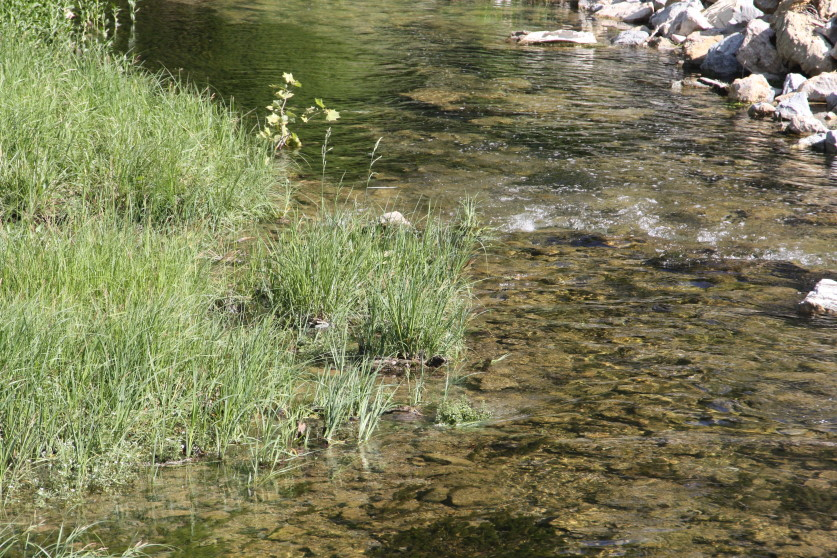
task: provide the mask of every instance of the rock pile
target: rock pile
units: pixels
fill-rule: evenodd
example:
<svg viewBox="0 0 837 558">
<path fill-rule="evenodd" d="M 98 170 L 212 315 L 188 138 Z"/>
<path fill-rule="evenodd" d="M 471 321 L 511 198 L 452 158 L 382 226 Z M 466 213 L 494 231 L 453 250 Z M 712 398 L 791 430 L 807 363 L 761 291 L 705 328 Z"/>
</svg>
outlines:
<svg viewBox="0 0 837 558">
<path fill-rule="evenodd" d="M 728 83 L 713 81 L 711 86 L 717 91 L 729 94 L 731 100 L 749 105 L 748 114 L 754 118 L 774 118 L 783 133 L 806 136 L 798 145 L 837 154 L 837 133 L 830 132 L 827 122 L 837 119 L 830 111 L 837 106 L 837 0 L 651 0 L 579 0 L 579 8 L 594 14 L 598 18 L 613 19 L 642 26 L 620 33 L 612 42 L 617 45 L 652 46 L 663 49 L 680 48 L 686 65 Z M 676 88 L 692 85 L 705 86 L 708 80 L 687 79 L 675 84 Z M 809 103 L 820 103 L 815 114 Z"/>
</svg>

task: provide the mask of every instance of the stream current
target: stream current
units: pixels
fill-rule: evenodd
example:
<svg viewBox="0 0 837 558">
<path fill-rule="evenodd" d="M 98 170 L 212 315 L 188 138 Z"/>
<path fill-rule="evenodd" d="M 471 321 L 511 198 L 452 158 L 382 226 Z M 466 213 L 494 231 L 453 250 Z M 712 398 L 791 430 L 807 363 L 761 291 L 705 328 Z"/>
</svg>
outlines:
<svg viewBox="0 0 837 558">
<path fill-rule="evenodd" d="M 430 201 L 447 213 L 465 196 L 474 196 L 499 238 L 474 265 L 479 312 L 471 325 L 468 357 L 454 389 L 491 408 L 495 420 L 479 428 L 443 429 L 427 418 L 406 422 L 387 419 L 373 441 L 360 449 L 332 448 L 300 461 L 297 469 L 252 489 L 241 469 L 211 464 L 161 469 L 133 493 L 97 496 L 70 514 L 74 521 L 95 521 L 104 540 L 145 540 L 174 547 L 152 551 L 163 556 L 837 556 L 837 320 L 800 317 L 795 306 L 819 278 L 837 275 L 837 183 L 833 158 L 792 149 L 793 142 L 708 91 L 672 92 L 670 83 L 684 76 L 675 58 L 652 50 L 607 47 L 617 29 L 596 23 L 568 8 L 536 2 L 469 0 L 143 0 L 129 47 L 151 68 L 162 66 L 260 115 L 283 71 L 302 81 L 298 107 L 320 96 L 343 116 L 332 128 L 325 170 L 321 160 L 324 126 L 299 128 L 306 147 L 298 170 L 302 201 L 336 194 L 335 184 L 362 203 L 407 212 Z M 594 30 L 600 46 L 557 48 L 520 47 L 503 40 L 514 29 Z M 371 150 L 380 137 L 379 156 L 367 189 Z"/>
</svg>

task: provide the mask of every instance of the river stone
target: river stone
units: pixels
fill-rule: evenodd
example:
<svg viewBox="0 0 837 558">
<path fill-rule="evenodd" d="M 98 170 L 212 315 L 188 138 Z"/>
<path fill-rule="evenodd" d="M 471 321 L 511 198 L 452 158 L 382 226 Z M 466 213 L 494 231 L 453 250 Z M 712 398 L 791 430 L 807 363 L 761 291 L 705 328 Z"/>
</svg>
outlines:
<svg viewBox="0 0 837 558">
<path fill-rule="evenodd" d="M 773 14 L 776 10 L 779 4 L 779 0 L 754 0 L 754 6 L 766 14 Z"/>
<path fill-rule="evenodd" d="M 744 38 L 741 46 L 736 55 L 738 62 L 748 71 L 755 74 L 767 74 L 778 77 L 788 72 L 773 43 L 774 33 L 766 21 L 758 19 L 754 19 L 748 23 L 744 33 Z"/>
<path fill-rule="evenodd" d="M 622 46 L 638 46 L 643 45 L 650 36 L 650 31 L 647 27 L 643 26 L 641 27 L 627 30 L 621 32 L 613 39 L 612 44 Z"/>
<path fill-rule="evenodd" d="M 654 28 L 654 33 L 661 36 L 668 36 L 672 31 L 672 27 L 678 16 L 689 8 L 694 8 L 701 11 L 703 7 L 699 0 L 687 0 L 671 4 L 661 11 L 653 15 L 649 21 Z"/>
<path fill-rule="evenodd" d="M 654 12 L 653 4 L 650 2 L 637 3 L 639 2 L 619 2 L 602 8 L 596 12 L 596 17 L 620 20 L 629 23 L 646 23 Z"/>
<path fill-rule="evenodd" d="M 464 458 L 444 454 L 434 453 L 426 453 L 421 455 L 422 459 L 428 462 L 444 465 L 449 465 L 467 467 L 472 467 L 476 466 L 474 462 Z"/>
<path fill-rule="evenodd" d="M 774 99 L 774 91 L 765 77 L 760 74 L 753 74 L 747 77 L 734 80 L 730 86 L 729 93 L 730 100 L 745 103 L 770 102 Z"/>
<path fill-rule="evenodd" d="M 468 507 L 483 506 L 492 503 L 492 495 L 484 488 L 467 486 L 452 489 L 449 494 L 449 503 L 455 507 Z"/>
<path fill-rule="evenodd" d="M 824 133 L 828 132 L 827 126 L 813 116 L 792 116 L 784 130 L 785 133 L 796 135 L 807 135 L 811 134 Z"/>
<path fill-rule="evenodd" d="M 782 91 L 782 95 L 786 95 L 792 93 L 797 92 L 807 78 L 801 74 L 795 73 L 789 73 L 785 78 L 783 85 Z"/>
<path fill-rule="evenodd" d="M 822 152 L 826 149 L 825 145 L 827 133 L 821 133 L 808 136 L 801 139 L 797 142 L 796 147 L 798 149 L 811 149 Z"/>
<path fill-rule="evenodd" d="M 808 103 L 807 94 L 799 92 L 781 100 L 777 106 L 777 111 L 776 115 L 779 119 L 788 120 L 795 116 L 806 116 L 813 117 L 813 114 Z"/>
<path fill-rule="evenodd" d="M 814 27 L 815 32 L 819 33 L 829 41 L 832 45 L 837 44 L 837 19 L 833 18 L 821 26 Z"/>
<path fill-rule="evenodd" d="M 767 102 L 759 102 L 750 106 L 748 110 L 748 116 L 755 119 L 759 119 L 769 117 L 773 117 L 776 111 L 776 109 L 771 103 Z"/>
<path fill-rule="evenodd" d="M 411 226 L 411 223 L 405 218 L 403 214 L 397 211 L 387 212 L 380 216 L 378 223 L 382 226 Z"/>
<path fill-rule="evenodd" d="M 789 66 L 798 65 L 807 75 L 813 75 L 834 70 L 837 64 L 830 54 L 832 46 L 824 37 L 813 30 L 819 23 L 818 17 L 806 11 L 794 11 L 799 9 L 799 0 L 784 0 L 777 10 L 772 26 L 776 36 L 776 46 L 779 53 Z"/>
<path fill-rule="evenodd" d="M 590 45 L 597 44 L 597 40 L 593 34 L 589 32 L 566 30 L 558 30 L 554 31 L 539 31 L 526 34 L 521 36 L 517 39 L 520 44 L 545 44 L 558 43 Z"/>
<path fill-rule="evenodd" d="M 826 102 L 828 95 L 837 93 L 837 72 L 826 72 L 813 77 L 805 81 L 798 90 L 807 94 L 809 102 Z"/>
<path fill-rule="evenodd" d="M 696 31 L 701 31 L 713 28 L 713 26 L 701 12 L 697 7 L 689 6 L 678 14 L 673 20 L 669 29 L 669 36 L 681 35 L 685 37 Z"/>
<path fill-rule="evenodd" d="M 742 73 L 743 69 L 736 57 L 738 51 L 743 42 L 744 38 L 743 33 L 735 33 L 728 36 L 718 43 L 709 49 L 700 68 L 703 72 L 719 76 L 727 77 L 737 75 Z"/>
<path fill-rule="evenodd" d="M 837 281 L 830 279 L 822 279 L 800 304 L 800 311 L 807 314 L 837 314 Z M 825 146 L 833 145 L 827 138 Z M 833 139 L 835 137 L 834 132 L 829 132 Z"/>
<path fill-rule="evenodd" d="M 830 154 L 837 154 L 837 132 L 831 130 L 827 132 L 823 142 L 823 146 L 825 153 Z"/>
<path fill-rule="evenodd" d="M 694 32 L 689 35 L 683 43 L 683 53 L 686 64 L 698 66 L 702 63 L 709 49 L 718 43 L 724 38 L 722 34 L 712 30 Z"/>
<path fill-rule="evenodd" d="M 747 23 L 764 15 L 762 11 L 755 7 L 752 0 L 720 0 L 704 11 L 703 14 L 710 23 L 712 27 L 722 29 L 741 24 Z"/>
</svg>

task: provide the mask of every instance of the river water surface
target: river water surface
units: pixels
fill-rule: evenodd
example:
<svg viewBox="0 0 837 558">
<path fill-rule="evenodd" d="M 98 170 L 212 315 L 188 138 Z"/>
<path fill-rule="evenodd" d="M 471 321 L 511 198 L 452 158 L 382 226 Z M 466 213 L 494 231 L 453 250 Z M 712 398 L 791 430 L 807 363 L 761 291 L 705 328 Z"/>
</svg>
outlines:
<svg viewBox="0 0 837 558">
<path fill-rule="evenodd" d="M 447 213 L 465 196 L 475 196 L 499 239 L 474 264 L 479 313 L 472 323 L 468 357 L 453 388 L 491 408 L 495 420 L 477 428 L 445 429 L 431 420 L 387 421 L 372 442 L 361 449 L 333 448 L 300 461 L 298 468 L 253 489 L 244 470 L 210 464 L 161 469 L 133 494 L 104 495 L 72 513 L 74 520 L 95 521 L 105 540 L 144 540 L 173 546 L 157 553 L 167 556 L 837 556 L 837 320 L 799 317 L 795 306 L 819 278 L 837 275 L 837 182 L 832 158 L 792 149 L 793 142 L 708 91 L 672 92 L 671 82 L 684 77 L 675 58 L 655 51 L 605 47 L 614 32 L 561 5 L 496 0 L 143 0 L 130 47 L 153 69 L 160 65 L 233 101 L 243 111 L 262 111 L 283 71 L 301 80 L 300 106 L 320 96 L 343 116 L 332 128 L 325 170 L 321 158 L 324 126 L 300 128 L 306 147 L 298 170 L 302 201 L 341 191 L 365 204 L 408 211 L 430 201 Z M 558 48 L 521 47 L 503 41 L 512 30 L 592 29 L 601 46 Z M 368 186 L 370 151 L 381 140 Z"/>
</svg>

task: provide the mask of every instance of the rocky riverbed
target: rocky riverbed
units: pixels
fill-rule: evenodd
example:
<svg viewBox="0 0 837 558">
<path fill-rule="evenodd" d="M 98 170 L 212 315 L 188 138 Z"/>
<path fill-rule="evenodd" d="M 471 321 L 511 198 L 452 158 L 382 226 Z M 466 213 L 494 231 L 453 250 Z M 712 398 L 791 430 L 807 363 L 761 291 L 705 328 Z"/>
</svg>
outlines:
<svg viewBox="0 0 837 558">
<path fill-rule="evenodd" d="M 614 21 L 636 26 L 622 31 L 611 40 L 613 45 L 654 48 L 680 52 L 685 67 L 700 74 L 672 83 L 675 90 L 690 87 L 710 88 L 747 107 L 750 117 L 775 121 L 774 131 L 802 137 L 796 146 L 837 154 L 837 133 L 831 131 L 837 119 L 837 68 L 837 0 L 686 0 L 674 2 L 663 0 L 578 0 L 578 9 L 603 22 Z M 522 44 L 565 42 L 578 44 L 581 33 L 564 30 L 560 32 L 516 32 L 511 38 Z M 589 37 L 585 44 L 595 44 Z"/>
</svg>

